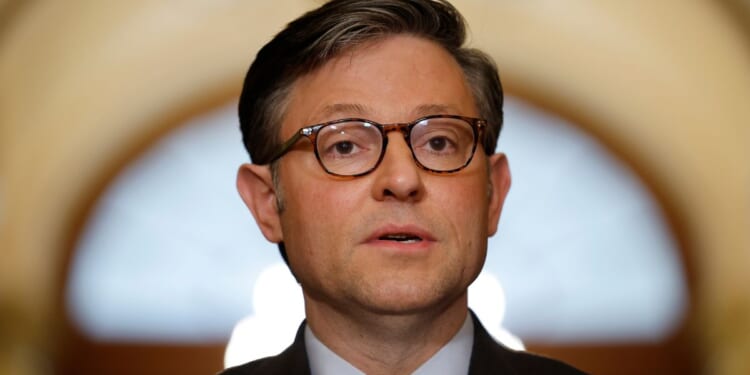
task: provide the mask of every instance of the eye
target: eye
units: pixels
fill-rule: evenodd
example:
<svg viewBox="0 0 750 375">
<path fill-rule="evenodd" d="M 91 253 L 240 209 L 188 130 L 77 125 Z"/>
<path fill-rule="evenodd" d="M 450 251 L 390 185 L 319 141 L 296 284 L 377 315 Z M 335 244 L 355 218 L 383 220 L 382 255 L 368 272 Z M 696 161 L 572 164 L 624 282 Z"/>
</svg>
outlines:
<svg viewBox="0 0 750 375">
<path fill-rule="evenodd" d="M 473 132 L 471 127 L 466 123 L 460 120 L 449 118 L 433 118 L 426 121 L 420 122 L 412 129 L 411 138 L 412 145 L 417 157 L 442 158 L 452 158 L 459 155 L 464 155 L 467 149 L 470 148 L 473 142 Z"/>
<path fill-rule="evenodd" d="M 376 128 L 368 126 L 360 122 L 346 122 L 344 123 L 329 125 L 319 132 L 317 140 L 317 145 L 320 157 L 326 160 L 360 158 L 367 158 L 373 153 L 379 151 L 378 145 L 382 137 Z"/>
<path fill-rule="evenodd" d="M 332 147 L 337 154 L 345 155 L 350 154 L 354 151 L 355 147 L 356 147 L 354 143 L 350 141 L 341 141 L 336 143 L 332 146 Z"/>
<path fill-rule="evenodd" d="M 430 148 L 434 151 L 442 151 L 447 147 L 448 147 L 450 142 L 449 141 L 446 137 L 432 137 L 428 142 Z"/>
<path fill-rule="evenodd" d="M 459 147 L 459 141 L 453 133 L 449 131 L 439 130 L 432 130 L 419 135 L 413 141 L 418 153 L 427 153 L 436 155 L 449 155 L 455 153 Z"/>
<path fill-rule="evenodd" d="M 367 150 L 366 146 L 355 140 L 344 139 L 346 140 L 328 140 L 325 142 L 319 144 L 321 156 L 325 158 L 333 158 L 352 157 Z"/>
</svg>

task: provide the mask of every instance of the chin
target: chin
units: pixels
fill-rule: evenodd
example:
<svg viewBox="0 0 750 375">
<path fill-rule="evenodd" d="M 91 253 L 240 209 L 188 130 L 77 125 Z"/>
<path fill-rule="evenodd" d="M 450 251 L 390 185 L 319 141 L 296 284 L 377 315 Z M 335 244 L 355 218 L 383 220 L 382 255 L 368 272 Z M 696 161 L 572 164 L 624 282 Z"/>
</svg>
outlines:
<svg viewBox="0 0 750 375">
<path fill-rule="evenodd" d="M 424 285 L 424 288 L 420 288 L 412 284 L 408 286 L 402 285 L 392 285 L 389 287 L 379 289 L 377 293 L 372 294 L 367 298 L 365 303 L 371 311 L 381 314 L 401 315 L 428 312 L 443 308 L 458 299 L 462 294 L 459 288 L 452 288 L 448 290 L 435 288 L 435 285 Z"/>
</svg>

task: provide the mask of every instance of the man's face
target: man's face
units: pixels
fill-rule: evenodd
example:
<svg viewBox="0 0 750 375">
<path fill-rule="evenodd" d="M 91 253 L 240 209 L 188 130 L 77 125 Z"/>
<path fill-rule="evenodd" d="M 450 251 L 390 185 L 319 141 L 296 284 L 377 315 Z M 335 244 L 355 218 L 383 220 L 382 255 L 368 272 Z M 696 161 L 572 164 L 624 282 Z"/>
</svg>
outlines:
<svg viewBox="0 0 750 375">
<path fill-rule="evenodd" d="M 337 178 L 326 173 L 317 162 L 311 143 L 304 138 L 279 161 L 279 185 L 286 209 L 279 213 L 269 208 L 273 203 L 269 174 L 255 166 L 264 181 L 263 193 L 244 186 L 243 179 L 250 179 L 249 167 L 239 175 L 240 190 L 267 238 L 275 242 L 284 241 L 291 266 L 303 289 L 308 303 L 321 303 L 341 309 L 379 313 L 409 313 L 444 306 L 464 298 L 466 289 L 480 271 L 486 255 L 487 237 L 495 232 L 502 202 L 509 186 L 508 168 L 503 155 L 487 156 L 479 145 L 471 163 L 458 173 L 439 175 L 422 170 L 415 163 L 401 132 L 390 132 L 388 146 L 381 164 L 371 174 L 351 179 Z M 349 117 L 365 118 L 381 123 L 409 122 L 423 116 L 440 113 L 479 117 L 476 105 L 459 66 L 447 52 L 432 42 L 410 36 L 396 36 L 346 52 L 295 82 L 280 133 L 284 141 L 304 126 Z"/>
</svg>

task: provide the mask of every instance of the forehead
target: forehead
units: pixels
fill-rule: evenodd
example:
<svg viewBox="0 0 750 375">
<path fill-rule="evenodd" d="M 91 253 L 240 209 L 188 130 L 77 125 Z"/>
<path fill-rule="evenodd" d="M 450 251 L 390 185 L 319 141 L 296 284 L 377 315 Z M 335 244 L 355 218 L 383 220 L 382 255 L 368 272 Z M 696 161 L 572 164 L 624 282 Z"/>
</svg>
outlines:
<svg viewBox="0 0 750 375">
<path fill-rule="evenodd" d="M 422 38 L 406 35 L 397 35 L 360 46 L 339 55 L 312 72 L 300 78 L 293 84 L 281 133 L 286 136 L 304 126 L 345 117 L 364 117 L 379 122 L 405 122 L 429 114 L 446 113 L 473 116 L 477 115 L 476 105 L 461 68 L 453 57 L 438 44 Z"/>
</svg>

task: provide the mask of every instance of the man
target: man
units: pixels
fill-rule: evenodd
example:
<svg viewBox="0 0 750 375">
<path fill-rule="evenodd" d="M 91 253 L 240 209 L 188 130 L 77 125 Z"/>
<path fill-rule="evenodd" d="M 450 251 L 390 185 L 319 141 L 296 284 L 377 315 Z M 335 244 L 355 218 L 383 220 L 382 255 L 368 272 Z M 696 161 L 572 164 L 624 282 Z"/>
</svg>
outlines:
<svg viewBox="0 0 750 375">
<path fill-rule="evenodd" d="M 462 17 L 448 2 L 424 0 L 334 0 L 292 22 L 259 52 L 246 77 L 238 111 L 245 145 L 254 161 L 239 168 L 237 188 L 266 238 L 277 244 L 304 293 L 306 317 L 294 343 L 282 354 L 226 370 L 224 374 L 560 374 L 581 374 L 577 370 L 556 361 L 506 349 L 494 341 L 467 307 L 467 288 L 483 268 L 488 236 L 494 235 L 511 179 L 505 155 L 493 153 L 502 122 L 502 91 L 495 66 L 481 51 L 463 48 L 465 30 Z"/>
</svg>

